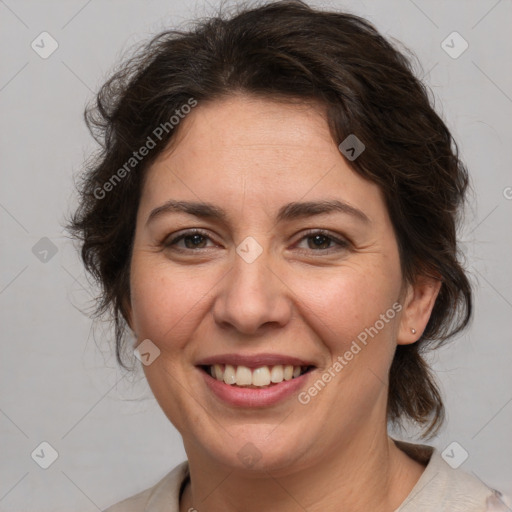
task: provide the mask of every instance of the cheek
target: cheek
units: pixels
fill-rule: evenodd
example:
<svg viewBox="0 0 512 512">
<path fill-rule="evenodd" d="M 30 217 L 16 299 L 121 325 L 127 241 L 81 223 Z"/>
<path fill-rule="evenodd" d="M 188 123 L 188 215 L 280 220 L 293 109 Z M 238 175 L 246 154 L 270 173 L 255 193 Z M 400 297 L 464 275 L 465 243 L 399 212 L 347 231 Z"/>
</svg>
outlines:
<svg viewBox="0 0 512 512">
<path fill-rule="evenodd" d="M 191 328 L 198 321 L 197 317 L 202 314 L 202 304 L 208 302 L 208 291 L 212 289 L 218 278 L 209 271 L 202 272 L 198 269 L 193 271 L 176 268 L 170 268 L 169 262 L 161 263 L 147 261 L 151 258 L 138 258 L 134 256 L 131 271 L 131 295 L 132 315 L 135 331 L 139 339 L 149 338 L 162 349 L 169 350 L 180 348 L 185 342 Z"/>
<path fill-rule="evenodd" d="M 304 316 L 330 350 L 333 357 L 344 353 L 350 346 L 353 340 L 361 339 L 386 338 L 390 343 L 381 343 L 379 348 L 375 348 L 373 352 L 392 349 L 394 327 L 397 321 L 396 311 L 393 307 L 399 295 L 400 283 L 400 274 L 398 269 L 375 264 L 363 266 L 347 265 L 318 278 L 302 279 L 297 278 L 295 287 L 299 301 L 302 305 L 300 314 Z M 383 321 L 381 315 L 385 316 Z"/>
</svg>

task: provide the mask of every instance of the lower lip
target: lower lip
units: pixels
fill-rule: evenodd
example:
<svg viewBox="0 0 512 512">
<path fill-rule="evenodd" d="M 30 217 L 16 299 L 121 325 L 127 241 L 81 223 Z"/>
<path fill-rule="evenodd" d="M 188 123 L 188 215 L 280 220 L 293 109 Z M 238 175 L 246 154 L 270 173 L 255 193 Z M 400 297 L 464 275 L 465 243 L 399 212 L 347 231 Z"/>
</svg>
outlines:
<svg viewBox="0 0 512 512">
<path fill-rule="evenodd" d="M 202 373 L 207 386 L 218 398 L 232 406 L 239 407 L 266 407 L 274 405 L 288 398 L 292 395 L 298 392 L 300 388 L 304 385 L 312 370 L 296 378 L 276 384 L 267 388 L 244 388 L 233 385 L 229 385 L 212 377 L 208 373 L 201 369 L 198 370 Z"/>
</svg>

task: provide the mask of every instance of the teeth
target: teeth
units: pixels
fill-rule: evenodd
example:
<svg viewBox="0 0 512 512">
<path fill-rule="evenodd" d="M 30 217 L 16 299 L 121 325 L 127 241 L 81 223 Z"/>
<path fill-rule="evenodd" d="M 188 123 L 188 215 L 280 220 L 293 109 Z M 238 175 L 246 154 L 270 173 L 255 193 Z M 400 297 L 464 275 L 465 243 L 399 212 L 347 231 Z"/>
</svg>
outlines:
<svg viewBox="0 0 512 512">
<path fill-rule="evenodd" d="M 236 384 L 236 379 L 235 368 L 231 365 L 226 365 L 224 371 L 223 379 L 226 384 Z"/>
<path fill-rule="evenodd" d="M 236 379 L 235 383 L 238 385 L 251 385 L 252 383 L 252 375 L 250 369 L 246 367 L 242 366 L 238 366 L 236 372 Z"/>
<path fill-rule="evenodd" d="M 288 365 L 284 367 L 284 380 L 291 380 L 293 376 L 293 367 L 292 365 Z"/>
<path fill-rule="evenodd" d="M 271 381 L 270 376 L 270 372 L 268 366 L 263 367 L 254 369 L 252 375 L 252 384 L 256 386 L 265 386 L 269 385 Z"/>
<path fill-rule="evenodd" d="M 272 367 L 264 366 L 253 369 L 240 365 L 239 366 L 214 364 L 216 365 L 208 367 L 208 373 L 217 380 L 230 385 L 263 387 L 268 386 L 272 383 L 277 383 L 299 377 L 305 367 L 289 365 L 276 365 Z"/>
<path fill-rule="evenodd" d="M 218 380 L 223 380 L 223 371 L 220 365 L 216 364 L 213 367 L 214 371 L 214 375 L 211 376 L 213 376 Z"/>
<path fill-rule="evenodd" d="M 272 369 L 270 373 L 270 378 L 271 382 L 276 383 L 282 382 L 284 378 L 284 373 L 283 366 L 281 365 L 277 365 L 272 368 Z"/>
</svg>

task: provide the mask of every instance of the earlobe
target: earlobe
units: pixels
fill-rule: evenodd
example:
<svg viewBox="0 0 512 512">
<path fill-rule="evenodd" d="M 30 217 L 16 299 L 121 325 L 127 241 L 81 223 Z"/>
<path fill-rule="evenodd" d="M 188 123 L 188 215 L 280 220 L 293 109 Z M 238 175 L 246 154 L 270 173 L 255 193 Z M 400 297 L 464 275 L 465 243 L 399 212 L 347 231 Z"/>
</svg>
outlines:
<svg viewBox="0 0 512 512">
<path fill-rule="evenodd" d="M 434 305 L 442 284 L 441 280 L 425 276 L 418 276 L 413 284 L 409 284 L 406 291 L 397 339 L 397 344 L 402 345 L 411 344 L 417 341 L 421 336 L 426 327 L 431 315 Z"/>
</svg>

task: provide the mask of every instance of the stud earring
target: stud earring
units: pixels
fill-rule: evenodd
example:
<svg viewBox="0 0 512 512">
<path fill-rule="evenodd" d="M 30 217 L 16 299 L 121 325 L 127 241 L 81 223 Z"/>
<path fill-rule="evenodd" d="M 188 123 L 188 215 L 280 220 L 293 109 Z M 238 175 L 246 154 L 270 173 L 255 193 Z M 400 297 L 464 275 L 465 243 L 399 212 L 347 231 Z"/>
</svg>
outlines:
<svg viewBox="0 0 512 512">
<path fill-rule="evenodd" d="M 412 334 L 416 334 L 416 329 L 412 328 L 411 329 Z"/>
</svg>

